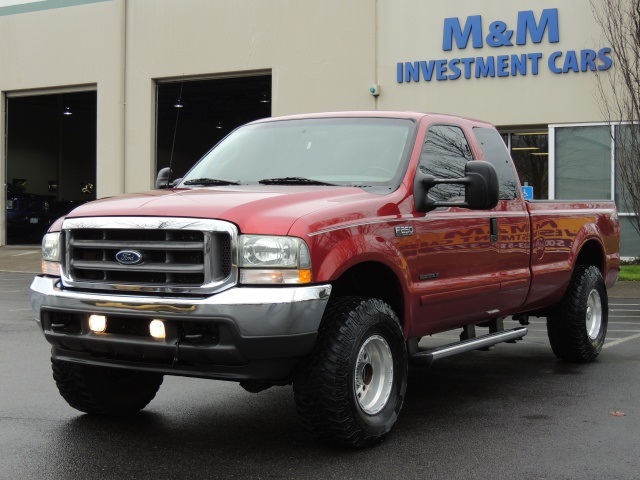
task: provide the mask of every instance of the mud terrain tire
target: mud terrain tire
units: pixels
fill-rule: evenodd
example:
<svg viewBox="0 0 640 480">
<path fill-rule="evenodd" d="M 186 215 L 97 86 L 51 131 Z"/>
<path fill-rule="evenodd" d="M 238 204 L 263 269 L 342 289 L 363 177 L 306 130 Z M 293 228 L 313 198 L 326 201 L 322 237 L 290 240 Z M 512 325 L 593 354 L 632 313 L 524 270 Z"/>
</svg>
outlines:
<svg viewBox="0 0 640 480">
<path fill-rule="evenodd" d="M 323 441 L 354 447 L 365 447 L 381 441 L 391 430 L 403 405 L 407 382 L 407 353 L 402 331 L 397 316 L 390 306 L 380 300 L 361 297 L 343 297 L 331 302 L 325 313 L 314 350 L 299 370 L 294 380 L 294 392 L 298 412 L 308 430 Z"/>
<path fill-rule="evenodd" d="M 561 303 L 554 308 L 547 318 L 547 327 L 548 335 L 553 352 L 560 359 L 576 362 L 587 362 L 592 361 L 597 357 L 601 350 L 605 340 L 608 322 L 608 298 L 606 288 L 600 271 L 594 266 L 577 265 L 564 298 Z"/>
</svg>

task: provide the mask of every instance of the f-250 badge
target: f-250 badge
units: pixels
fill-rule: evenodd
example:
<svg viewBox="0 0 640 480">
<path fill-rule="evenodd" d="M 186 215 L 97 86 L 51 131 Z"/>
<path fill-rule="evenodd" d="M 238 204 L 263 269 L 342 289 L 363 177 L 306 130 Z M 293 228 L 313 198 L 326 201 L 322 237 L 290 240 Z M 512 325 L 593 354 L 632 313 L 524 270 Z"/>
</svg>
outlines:
<svg viewBox="0 0 640 480">
<path fill-rule="evenodd" d="M 414 233 L 414 228 L 410 226 L 396 226 L 395 229 L 395 236 L 397 237 L 408 236 L 412 236 Z"/>
</svg>

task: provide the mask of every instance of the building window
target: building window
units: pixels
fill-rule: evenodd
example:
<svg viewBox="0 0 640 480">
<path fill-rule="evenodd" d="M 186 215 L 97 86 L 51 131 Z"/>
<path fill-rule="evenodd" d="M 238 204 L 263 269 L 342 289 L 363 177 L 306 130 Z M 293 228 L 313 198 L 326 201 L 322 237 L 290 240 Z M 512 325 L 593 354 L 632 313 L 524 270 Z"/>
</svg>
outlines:
<svg viewBox="0 0 640 480">
<path fill-rule="evenodd" d="M 533 199 L 549 199 L 549 164 L 548 133 L 546 125 L 527 129 L 508 132 L 501 129 L 501 135 L 511 154 L 522 186 L 533 187 Z"/>
<path fill-rule="evenodd" d="M 640 241 L 638 233 L 634 227 L 634 224 L 636 220 L 635 216 L 631 215 L 621 215 L 620 218 L 621 238 L 620 251 L 621 257 L 629 259 L 630 258 L 636 258 L 640 257 Z"/>
<path fill-rule="evenodd" d="M 612 147 L 611 128 L 605 124 L 594 126 L 583 126 L 561 127 L 555 129 L 555 199 L 582 200 L 612 199 Z"/>
<path fill-rule="evenodd" d="M 615 200 L 618 210 L 623 213 L 633 213 L 633 207 L 627 204 L 627 199 L 631 197 L 623 180 L 624 173 L 619 166 L 620 159 L 625 155 L 632 155 L 637 148 L 631 145 L 632 139 L 630 135 L 632 128 L 639 128 L 638 124 L 634 126 L 629 124 L 625 125 L 619 125 L 615 127 L 615 143 L 616 169 L 616 177 Z M 633 171 L 629 171 L 625 173 L 631 176 L 631 180 L 639 181 L 634 177 L 638 174 Z"/>
<path fill-rule="evenodd" d="M 614 200 L 620 213 L 621 237 L 620 256 L 628 259 L 640 255 L 640 239 L 632 224 L 636 219 L 636 215 L 623 202 L 623 185 L 620 181 L 617 160 L 624 146 L 626 126 L 615 126 L 615 141 L 614 143 L 613 127 L 607 124 L 588 124 L 584 125 L 550 125 L 550 137 L 554 150 L 551 157 L 556 175 L 551 180 L 551 191 L 557 199 L 578 200 Z M 613 172 L 617 172 L 614 180 Z"/>
<path fill-rule="evenodd" d="M 621 158 L 625 155 L 633 155 L 634 149 L 631 144 L 632 139 L 629 134 L 632 128 L 639 128 L 638 125 L 627 124 L 615 126 L 615 170 L 616 174 L 615 183 L 615 201 L 620 214 L 621 236 L 621 255 L 626 258 L 633 257 L 640 257 L 640 240 L 637 232 L 634 226 L 637 222 L 637 216 L 634 212 L 634 208 L 626 201 L 630 197 L 625 183 L 622 179 L 624 174 L 621 170 L 619 163 Z M 626 173 L 633 179 L 637 176 L 637 173 L 632 169 Z"/>
<path fill-rule="evenodd" d="M 271 75 L 249 75 L 227 78 L 201 79 L 191 79 L 176 81 L 159 81 L 156 85 L 156 163 L 157 171 L 172 164 L 174 179 L 184 176 L 191 167 L 218 142 L 238 126 L 257 119 L 271 116 L 271 100 L 272 80 Z"/>
</svg>

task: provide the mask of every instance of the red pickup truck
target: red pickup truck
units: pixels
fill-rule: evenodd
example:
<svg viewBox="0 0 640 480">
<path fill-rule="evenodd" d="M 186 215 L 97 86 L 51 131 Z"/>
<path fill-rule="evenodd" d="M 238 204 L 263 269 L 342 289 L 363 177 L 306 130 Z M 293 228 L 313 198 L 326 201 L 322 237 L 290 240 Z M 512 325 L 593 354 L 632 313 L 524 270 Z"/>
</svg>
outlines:
<svg viewBox="0 0 640 480">
<path fill-rule="evenodd" d="M 274 385 L 292 384 L 298 410 L 306 427 L 322 440 L 353 446 L 369 446 L 389 434 L 403 405 L 409 364 L 426 364 L 454 354 L 524 337 L 529 316 L 545 316 L 553 353 L 567 361 L 592 361 L 600 352 L 606 336 L 608 313 L 607 288 L 615 284 L 619 270 L 619 224 L 614 202 L 525 201 L 513 163 L 498 132 L 488 123 L 454 116 L 399 112 L 348 112 L 272 118 L 239 127 L 216 146 L 181 179 L 172 182 L 162 171 L 155 191 L 103 199 L 83 205 L 53 224 L 43 240 L 43 272 L 31 284 L 31 301 L 35 316 L 52 348 L 53 375 L 62 396 L 74 408 L 91 414 L 122 415 L 138 411 L 152 401 L 166 374 L 236 381 L 253 393 Z M 460 342 L 429 348 L 420 338 L 461 328 Z M 505 318 L 520 322 L 516 328 L 504 329 Z"/>
</svg>

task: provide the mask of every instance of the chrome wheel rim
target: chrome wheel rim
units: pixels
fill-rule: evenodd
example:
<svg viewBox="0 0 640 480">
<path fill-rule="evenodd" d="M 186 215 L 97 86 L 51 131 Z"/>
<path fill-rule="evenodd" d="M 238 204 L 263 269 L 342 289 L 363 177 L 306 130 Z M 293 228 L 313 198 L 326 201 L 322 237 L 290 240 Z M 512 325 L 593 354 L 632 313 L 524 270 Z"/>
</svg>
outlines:
<svg viewBox="0 0 640 480">
<path fill-rule="evenodd" d="M 373 415 L 379 413 L 386 405 L 391 394 L 393 383 L 393 359 L 390 347 L 384 338 L 378 335 L 373 335 L 365 341 L 359 351 L 355 368 L 354 382 L 355 396 L 359 406 L 366 414 Z"/>
<path fill-rule="evenodd" d="M 599 335 L 602 324 L 602 305 L 600 295 L 596 289 L 592 289 L 589 294 L 587 302 L 586 317 L 586 327 L 588 335 L 591 340 L 595 340 Z"/>
</svg>

